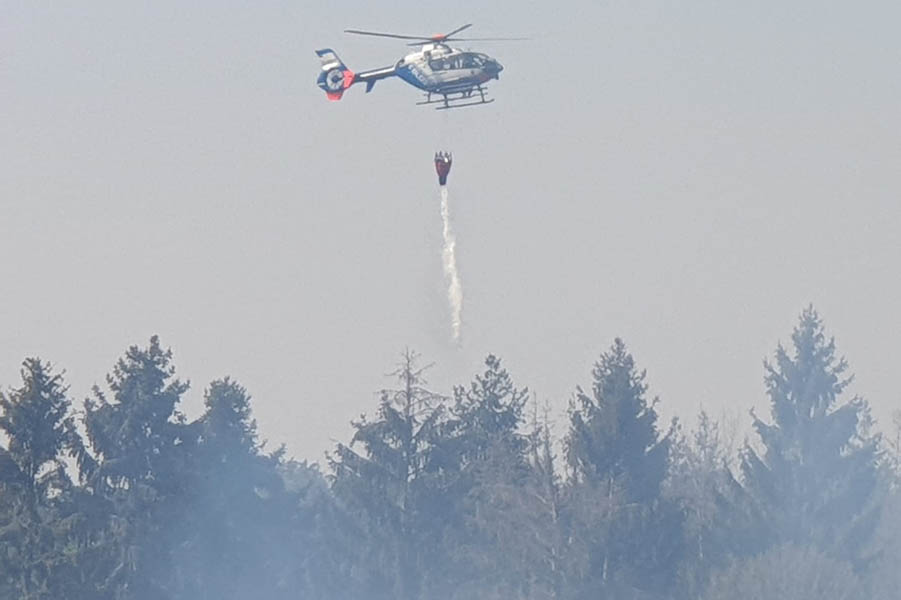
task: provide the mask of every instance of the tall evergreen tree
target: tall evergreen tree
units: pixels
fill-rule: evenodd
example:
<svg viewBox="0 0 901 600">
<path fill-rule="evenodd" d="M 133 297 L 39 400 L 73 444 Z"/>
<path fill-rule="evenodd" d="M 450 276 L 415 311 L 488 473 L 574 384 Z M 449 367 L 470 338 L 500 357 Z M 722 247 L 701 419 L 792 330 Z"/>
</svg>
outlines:
<svg viewBox="0 0 901 600">
<path fill-rule="evenodd" d="M 419 597 L 430 566 L 434 566 L 430 559 L 435 550 L 437 524 L 433 516 L 440 513 L 441 494 L 435 493 L 430 473 L 435 443 L 443 417 L 442 399 L 425 388 L 424 369 L 418 366 L 418 355 L 408 350 L 395 374 L 400 383 L 400 389 L 383 390 L 375 419 L 370 421 L 364 416 L 352 423 L 355 430 L 350 447 L 339 443 L 330 461 L 334 474 L 333 490 L 356 519 L 368 543 L 364 568 L 355 570 L 369 596 L 405 600 Z M 353 449 L 359 444 L 361 451 Z"/>
<path fill-rule="evenodd" d="M 185 500 L 184 522 L 180 526 L 183 542 L 174 548 L 178 598 L 193 599 L 262 596 L 273 599 L 295 597 L 298 591 L 290 567 L 296 562 L 289 552 L 294 549 L 289 538 L 294 532 L 291 523 L 297 509 L 296 496 L 287 492 L 281 473 L 283 450 L 266 455 L 257 437 L 256 423 L 252 417 L 250 396 L 240 384 L 226 378 L 211 383 L 205 393 L 205 412 L 196 424 L 199 440 L 190 462 L 191 470 Z"/>
<path fill-rule="evenodd" d="M 574 524 L 591 556 L 587 585 L 589 589 L 619 585 L 648 588 L 662 588 L 670 583 L 675 572 L 673 540 L 679 540 L 678 519 L 674 508 L 661 500 L 661 485 L 666 477 L 673 427 L 663 436 L 657 428 L 656 400 L 646 400 L 646 372 L 637 370 L 634 360 L 622 340 L 617 338 L 608 352 L 602 354 L 593 371 L 593 384 L 590 394 L 579 388 L 570 409 L 570 428 L 565 440 L 567 464 L 571 472 Z"/>
<path fill-rule="evenodd" d="M 111 402 L 103 391 L 95 386 L 93 398 L 85 401 L 85 423 L 92 450 L 99 459 L 99 464 L 86 466 L 87 475 L 113 487 L 132 486 L 143 483 L 159 488 L 176 483 L 163 477 L 184 454 L 178 446 L 187 441 L 190 434 L 183 416 L 176 408 L 182 396 L 189 389 L 189 384 L 176 379 L 171 350 L 161 348 L 158 336 L 152 336 L 148 348 L 130 347 L 107 377 L 107 383 L 113 395 Z"/>
<path fill-rule="evenodd" d="M 152 336 L 148 348 L 130 347 L 106 379 L 112 394 L 112 401 L 99 388 L 95 388 L 94 398 L 85 401 L 85 424 L 93 455 L 82 461 L 83 475 L 93 493 L 109 503 L 113 513 L 107 522 L 102 536 L 117 553 L 111 571 L 105 579 L 104 590 L 112 590 L 118 599 L 172 598 L 174 591 L 173 570 L 168 549 L 180 542 L 183 531 L 177 526 L 183 519 L 185 493 L 189 483 L 188 461 L 197 439 L 196 428 L 186 423 L 177 407 L 189 384 L 176 380 L 171 351 L 162 349 L 158 337 Z"/>
<path fill-rule="evenodd" d="M 490 354 L 485 360 L 485 371 L 477 375 L 468 387 L 459 386 L 455 388 L 451 427 L 453 431 L 454 453 L 464 466 L 485 459 L 489 452 L 506 451 L 521 464 L 525 462 L 526 438 L 519 430 L 524 421 L 524 411 L 528 398 L 528 390 L 516 388 L 508 372 L 502 366 L 500 359 Z"/>
<path fill-rule="evenodd" d="M 66 536 L 64 529 L 65 505 L 71 486 L 64 460 L 65 451 L 76 452 L 80 441 L 72 417 L 69 413 L 70 403 L 61 375 L 53 373 L 52 367 L 36 358 L 25 359 L 21 372 L 22 386 L 6 394 L 0 393 L 0 429 L 7 439 L 7 448 L 0 447 L 0 565 L 10 596 L 28 600 L 60 597 L 67 584 L 61 577 L 64 571 Z"/>
<path fill-rule="evenodd" d="M 485 360 L 485 368 L 469 385 L 455 387 L 455 400 L 441 448 L 450 459 L 446 462 L 450 476 L 449 496 L 454 503 L 450 506 L 452 527 L 446 531 L 445 540 L 449 547 L 448 554 L 453 557 L 453 570 L 447 571 L 456 582 L 461 598 L 471 594 L 496 595 L 500 597 L 521 597 L 532 595 L 538 557 L 542 553 L 531 536 L 537 532 L 522 523 L 545 516 L 536 504 L 535 489 L 539 483 L 530 460 L 533 440 L 522 429 L 525 419 L 524 411 L 528 397 L 527 389 L 518 389 L 499 358 L 490 354 Z M 455 587 L 448 582 L 446 588 Z"/>
<path fill-rule="evenodd" d="M 637 370 L 632 356 L 621 339 L 617 338 L 608 352 L 604 353 L 594 367 L 592 388 L 589 394 L 578 387 L 575 401 L 570 410 L 570 430 L 566 439 L 567 461 L 575 479 L 589 481 L 601 481 L 621 489 L 627 502 L 645 504 L 650 503 L 659 496 L 661 485 L 666 475 L 671 441 L 669 434 L 661 436 L 657 426 L 656 398 L 649 402 L 646 398 L 646 372 Z"/>
<path fill-rule="evenodd" d="M 67 389 L 60 374 L 54 374 L 50 365 L 34 357 L 24 360 L 21 374 L 24 385 L 8 394 L 0 393 L 0 429 L 7 437 L 7 447 L 3 452 L 17 472 L 15 478 L 24 495 L 28 511 L 34 514 L 41 503 L 60 491 L 70 483 L 65 467 L 64 452 L 76 448 L 78 439 L 73 418 L 69 413 L 70 402 L 66 395 Z"/>
<path fill-rule="evenodd" d="M 765 360 L 765 384 L 770 401 L 772 422 L 768 424 L 754 415 L 754 427 L 760 438 L 762 453 L 749 446 L 743 453 L 742 468 L 745 484 L 760 513 L 761 543 L 767 546 L 782 543 L 811 544 L 823 551 L 860 567 L 864 559 L 864 551 L 878 517 L 871 503 L 877 482 L 878 438 L 869 433 L 870 417 L 867 402 L 857 397 L 841 402 L 840 397 L 850 382 L 845 359 L 836 356 L 834 339 L 826 336 L 822 320 L 812 306 L 802 312 L 792 336 L 792 354 L 779 344 L 773 364 Z"/>
</svg>

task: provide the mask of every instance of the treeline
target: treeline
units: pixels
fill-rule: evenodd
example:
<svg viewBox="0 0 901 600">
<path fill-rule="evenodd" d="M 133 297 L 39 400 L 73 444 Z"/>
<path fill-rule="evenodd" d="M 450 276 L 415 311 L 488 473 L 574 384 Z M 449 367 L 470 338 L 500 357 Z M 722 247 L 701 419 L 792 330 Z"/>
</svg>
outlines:
<svg viewBox="0 0 901 600">
<path fill-rule="evenodd" d="M 562 438 L 554 439 L 546 411 L 538 410 L 494 355 L 485 360 L 484 371 L 446 397 L 427 389 L 415 353 L 406 353 L 396 373 L 397 388 L 383 391 L 371 415 L 353 422 L 353 439 L 334 448 L 323 467 L 289 459 L 282 450 L 266 451 L 258 435 L 247 390 L 227 377 L 206 388 L 204 415 L 190 422 L 177 409 L 188 386 L 177 378 L 171 355 L 154 336 L 147 347 L 130 347 L 89 399 L 75 404 L 60 373 L 38 358 L 23 361 L 21 383 L 0 396 L 0 598 L 21 599 L 393 599 L 806 599 L 896 598 L 901 585 L 901 496 L 899 492 L 899 436 L 878 436 L 865 401 L 844 394 L 851 375 L 814 309 L 805 309 L 787 347 L 779 346 L 763 371 L 771 409 L 766 418 L 751 414 L 755 436 L 736 447 L 728 427 L 702 412 L 694 429 L 658 421 L 657 398 L 649 398 L 645 375 L 619 338 L 596 362 L 588 388 L 575 388 Z M 706 377 L 702 365 L 694 365 L 698 379 Z"/>
</svg>

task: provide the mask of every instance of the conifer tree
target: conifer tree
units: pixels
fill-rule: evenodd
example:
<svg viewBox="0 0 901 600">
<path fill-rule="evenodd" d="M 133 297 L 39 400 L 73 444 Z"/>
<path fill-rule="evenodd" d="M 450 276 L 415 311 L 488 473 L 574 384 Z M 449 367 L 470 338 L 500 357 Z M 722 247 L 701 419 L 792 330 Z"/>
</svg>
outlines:
<svg viewBox="0 0 901 600">
<path fill-rule="evenodd" d="M 0 569 L 11 596 L 28 600 L 58 597 L 66 589 L 64 548 L 66 544 L 65 507 L 72 484 L 66 470 L 64 459 L 65 452 L 76 453 L 80 442 L 72 417 L 69 413 L 70 403 L 61 375 L 53 373 L 52 366 L 33 357 L 25 360 L 21 371 L 22 386 L 6 394 L 0 393 L 0 430 L 7 438 L 7 448 L 0 447 Z"/>
<path fill-rule="evenodd" d="M 535 564 L 544 551 L 533 537 L 538 531 L 523 524 L 546 516 L 537 504 L 538 473 L 533 471 L 531 445 L 539 442 L 521 429 L 525 420 L 524 409 L 529 396 L 527 390 L 518 388 L 498 357 L 490 354 L 485 360 L 484 371 L 476 375 L 469 385 L 455 387 L 455 399 L 442 448 L 454 460 L 448 461 L 451 485 L 448 489 L 453 502 L 449 508 L 453 527 L 446 532 L 446 542 L 450 547 L 448 554 L 454 557 L 453 578 L 463 583 L 461 593 L 486 594 L 494 593 L 501 597 L 519 597 L 530 594 L 539 565 Z"/>
<path fill-rule="evenodd" d="M 661 485 L 666 478 L 673 427 L 663 436 L 657 427 L 656 399 L 647 401 L 646 373 L 637 371 L 634 360 L 621 339 L 617 338 L 609 350 L 600 357 L 593 370 L 593 382 L 590 394 L 577 387 L 576 397 L 570 408 L 570 427 L 565 440 L 566 457 L 572 480 L 570 495 L 573 514 L 574 539 L 581 539 L 590 556 L 585 582 L 589 590 L 614 585 L 650 588 L 661 588 L 670 582 L 675 572 L 674 545 L 681 537 L 676 509 L 661 500 Z"/>
<path fill-rule="evenodd" d="M 174 549 L 179 596 L 198 600 L 261 595 L 271 599 L 296 597 L 297 585 L 289 574 L 290 566 L 298 561 L 282 549 L 292 548 L 289 537 L 297 533 L 290 525 L 297 514 L 297 496 L 287 492 L 280 470 L 283 465 L 283 448 L 266 455 L 259 440 L 251 409 L 251 398 L 244 387 L 228 378 L 211 382 L 205 393 L 205 411 L 196 424 L 199 440 L 190 460 L 190 477 L 185 494 L 185 521 L 182 525 L 182 541 Z"/>
<path fill-rule="evenodd" d="M 458 386 L 455 390 L 455 403 L 451 410 L 455 454 L 464 465 L 484 460 L 489 452 L 507 451 L 512 459 L 521 465 L 525 462 L 526 439 L 519 430 L 524 420 L 524 410 L 528 397 L 528 390 L 516 388 L 508 372 L 502 366 L 500 359 L 490 354 L 485 360 L 485 371 L 477 375 L 468 387 Z"/>
<path fill-rule="evenodd" d="M 867 402 L 857 397 L 842 401 L 840 397 L 851 381 L 846 360 L 836 356 L 834 339 L 826 336 L 822 320 L 812 306 L 804 310 L 793 332 L 791 353 L 780 344 L 775 354 L 775 363 L 765 362 L 765 383 L 770 402 L 772 423 L 767 423 L 754 415 L 754 426 L 763 448 L 760 453 L 750 446 L 744 450 L 742 465 L 745 483 L 760 512 L 761 543 L 768 545 L 781 543 L 810 544 L 836 557 L 848 560 L 859 567 L 863 558 L 863 549 L 870 537 L 877 517 L 870 504 L 877 484 L 878 438 L 868 432 L 871 422 Z"/>
<path fill-rule="evenodd" d="M 620 488 L 627 502 L 646 504 L 659 497 L 660 487 L 666 475 L 671 440 L 668 434 L 661 437 L 657 424 L 656 399 L 649 402 L 645 397 L 647 390 L 646 373 L 637 371 L 634 360 L 621 339 L 617 338 L 608 352 L 604 353 L 594 367 L 592 388 L 589 394 L 578 387 L 575 401 L 570 410 L 570 430 L 566 439 L 567 461 L 576 480 L 598 481 Z"/>
<path fill-rule="evenodd" d="M 97 502 L 108 502 L 110 514 L 102 532 L 95 534 L 106 541 L 109 551 L 116 553 L 109 573 L 104 579 L 103 590 L 112 590 L 123 599 L 154 597 L 163 599 L 172 597 L 174 587 L 170 548 L 181 542 L 184 531 L 178 526 L 184 521 L 185 493 L 189 484 L 189 459 L 197 440 L 196 427 L 187 424 L 177 407 L 188 385 L 175 378 L 171 351 L 162 349 L 157 336 L 152 336 L 148 348 L 130 347 L 107 377 L 112 399 L 95 386 L 94 398 L 85 401 L 85 425 L 92 451 L 92 455 L 82 460 L 82 474 Z"/>
<path fill-rule="evenodd" d="M 429 517 L 441 511 L 436 504 L 442 498 L 431 489 L 430 472 L 435 444 L 443 415 L 441 398 L 425 388 L 424 369 L 418 366 L 418 355 L 408 350 L 395 374 L 401 384 L 399 389 L 383 390 L 375 420 L 370 420 L 363 416 L 352 423 L 355 433 L 349 446 L 339 444 L 329 460 L 334 473 L 334 491 L 364 532 L 368 543 L 364 567 L 357 572 L 370 596 L 404 600 L 419 598 L 436 540 L 435 520 Z"/>
</svg>

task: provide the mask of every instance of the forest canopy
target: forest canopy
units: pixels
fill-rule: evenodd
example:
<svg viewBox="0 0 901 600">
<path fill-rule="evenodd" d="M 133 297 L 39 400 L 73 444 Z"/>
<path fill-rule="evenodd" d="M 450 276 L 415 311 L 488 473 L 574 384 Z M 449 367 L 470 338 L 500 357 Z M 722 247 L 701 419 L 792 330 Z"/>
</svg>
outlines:
<svg viewBox="0 0 901 600">
<path fill-rule="evenodd" d="M 561 436 L 554 436 L 548 407 L 537 406 L 526 388 L 528 374 L 510 374 L 499 357 L 490 354 L 471 380 L 443 393 L 429 388 L 421 356 L 403 352 L 391 387 L 353 424 L 352 438 L 336 444 L 322 464 L 294 460 L 281 448 L 269 452 L 254 421 L 250 391 L 229 377 L 207 384 L 202 415 L 190 421 L 179 408 L 188 386 L 176 370 L 173 353 L 154 335 L 147 344 L 129 347 L 88 399 L 73 399 L 61 370 L 43 358 L 25 358 L 20 379 L 0 392 L 0 598 L 121 600 L 344 598 L 393 599 L 793 599 L 895 598 L 901 579 L 896 566 L 901 558 L 901 413 L 887 426 L 877 428 L 865 400 L 846 393 L 852 372 L 814 307 L 804 309 L 786 345 L 778 344 L 762 371 L 770 411 L 746 416 L 753 435 L 742 444 L 729 435 L 728 426 L 701 410 L 692 429 L 659 419 L 659 399 L 649 395 L 650 376 L 618 337 L 598 358 L 585 383 L 574 382 Z"/>
</svg>

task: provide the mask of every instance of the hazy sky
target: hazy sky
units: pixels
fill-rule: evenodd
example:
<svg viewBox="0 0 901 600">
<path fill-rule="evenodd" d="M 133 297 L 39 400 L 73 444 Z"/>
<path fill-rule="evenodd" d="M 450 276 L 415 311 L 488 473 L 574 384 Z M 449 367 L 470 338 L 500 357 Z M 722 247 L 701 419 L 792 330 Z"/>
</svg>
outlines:
<svg viewBox="0 0 901 600">
<path fill-rule="evenodd" d="M 154 332 L 174 351 L 179 374 L 193 383 L 183 410 L 197 417 L 205 385 L 228 373 L 250 389 L 262 435 L 302 458 L 318 459 L 337 440 L 349 440 L 348 420 L 375 408 L 376 396 L 405 346 L 434 362 L 430 384 L 440 393 L 469 380 L 489 351 L 501 356 L 515 379 L 557 407 L 558 425 L 575 385 L 588 385 L 591 365 L 616 336 L 623 337 L 647 375 L 664 415 L 692 420 L 699 406 L 741 412 L 765 405 L 761 360 L 788 338 L 802 307 L 813 301 L 857 376 L 852 390 L 868 399 L 883 423 L 901 399 L 898 362 L 901 243 L 901 102 L 899 2 L 685 2 L 266 2 L 50 2 L 0 0 L 0 385 L 16 385 L 21 359 L 36 354 L 66 370 L 73 397 L 83 399 L 130 344 L 145 344 Z M 397 41 L 345 36 L 344 27 L 433 34 L 471 22 L 473 36 L 531 35 L 532 41 L 477 45 L 505 65 L 490 106 L 443 112 L 415 106 L 418 91 L 398 80 L 382 81 L 367 95 L 357 86 L 332 104 L 316 86 L 318 47 L 333 47 L 353 70 L 390 65 L 408 49 Z M 441 261 L 441 222 L 432 156 L 438 148 L 455 152 L 449 197 L 465 299 L 461 347 L 452 343 Z"/>
</svg>

